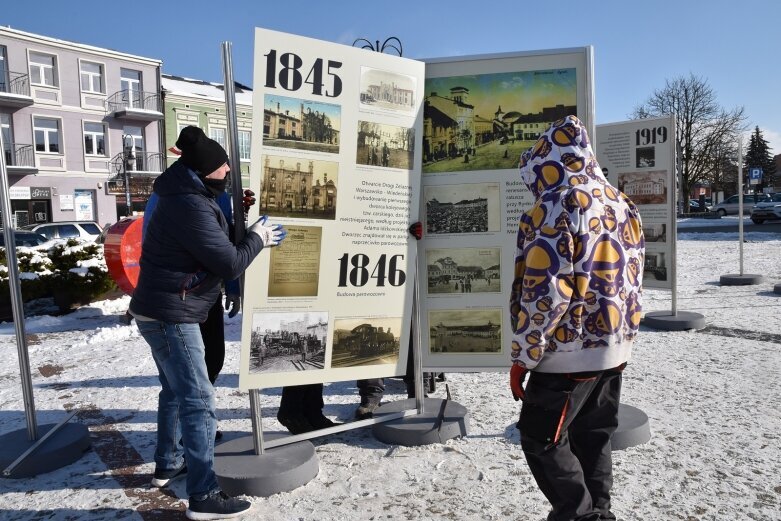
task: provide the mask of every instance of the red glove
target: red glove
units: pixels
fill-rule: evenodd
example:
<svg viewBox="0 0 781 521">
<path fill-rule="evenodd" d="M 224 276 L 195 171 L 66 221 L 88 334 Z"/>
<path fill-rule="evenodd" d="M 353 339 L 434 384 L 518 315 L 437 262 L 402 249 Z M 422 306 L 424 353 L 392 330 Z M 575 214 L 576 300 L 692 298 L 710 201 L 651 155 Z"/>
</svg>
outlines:
<svg viewBox="0 0 781 521">
<path fill-rule="evenodd" d="M 416 240 L 420 240 L 421 239 L 423 234 L 422 223 L 418 221 L 418 222 L 413 223 L 409 228 L 409 233 L 413 235 L 416 239 Z"/>
<path fill-rule="evenodd" d="M 255 204 L 256 200 L 254 196 L 256 194 L 252 190 L 246 189 L 244 191 L 244 195 L 242 201 L 243 208 L 245 213 L 248 212 L 249 208 Z"/>
<path fill-rule="evenodd" d="M 523 387 L 523 383 L 529 370 L 519 364 L 513 364 L 510 373 L 510 387 L 515 401 L 521 400 L 525 400 L 526 393 Z"/>
</svg>

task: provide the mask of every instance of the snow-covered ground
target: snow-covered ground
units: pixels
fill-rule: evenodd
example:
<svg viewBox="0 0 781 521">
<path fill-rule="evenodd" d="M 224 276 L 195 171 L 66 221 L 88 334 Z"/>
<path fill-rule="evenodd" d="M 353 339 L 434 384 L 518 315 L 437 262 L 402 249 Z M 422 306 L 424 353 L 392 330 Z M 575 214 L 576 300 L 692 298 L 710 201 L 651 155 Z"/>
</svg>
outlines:
<svg viewBox="0 0 781 521">
<path fill-rule="evenodd" d="M 781 296 L 772 292 L 774 283 L 781 281 L 781 235 L 762 233 L 746 234 L 745 272 L 766 274 L 768 282 L 760 286 L 719 287 L 719 275 L 738 272 L 737 234 L 679 234 L 679 309 L 705 314 L 709 327 L 700 332 L 660 332 L 644 329 L 636 345 L 633 360 L 625 373 L 623 401 L 643 409 L 651 419 L 652 441 L 614 454 L 614 510 L 621 520 L 780 520 L 781 506 Z M 156 371 L 147 347 L 133 326 L 121 326 L 118 321 L 129 300 L 100 302 L 64 317 L 34 317 L 27 321 L 38 424 L 57 422 L 67 409 L 80 408 L 79 420 L 91 427 L 94 448 L 73 465 L 32 479 L 0 480 L 0 520 L 77 519 L 184 519 L 184 483 L 175 483 L 169 496 L 147 486 L 152 471 L 157 387 Z M 315 440 L 320 466 L 319 476 L 302 488 L 265 499 L 256 499 L 251 519 L 408 519 L 543 520 L 549 508 L 527 469 L 514 426 L 520 406 L 510 398 L 506 373 L 448 374 L 452 396 L 471 411 L 471 432 L 467 438 L 416 448 L 392 447 L 376 442 L 367 428 Z M 216 391 L 220 426 L 229 438 L 250 431 L 247 394 L 237 391 L 239 317 L 227 321 L 228 357 Z M 26 427 L 12 324 L 0 325 L 0 347 L 5 361 L 0 369 L 0 433 Z M 326 386 L 326 414 L 337 420 L 350 421 L 358 400 L 353 381 Z M 275 418 L 279 389 L 262 392 L 265 430 L 281 430 Z M 670 310 L 670 293 L 646 290 L 645 310 Z M 403 383 L 390 379 L 386 399 L 402 399 Z M 441 384 L 435 395 L 445 394 Z"/>
</svg>

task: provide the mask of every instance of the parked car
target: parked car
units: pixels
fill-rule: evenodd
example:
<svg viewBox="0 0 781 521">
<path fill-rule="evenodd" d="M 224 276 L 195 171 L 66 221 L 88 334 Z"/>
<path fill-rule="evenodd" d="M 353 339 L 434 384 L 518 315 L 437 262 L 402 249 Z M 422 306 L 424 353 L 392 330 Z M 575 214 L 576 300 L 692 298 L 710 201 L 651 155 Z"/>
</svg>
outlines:
<svg viewBox="0 0 781 521">
<path fill-rule="evenodd" d="M 21 229 L 31 231 L 44 235 L 48 239 L 56 239 L 79 238 L 94 241 L 100 236 L 102 230 L 97 223 L 89 221 L 64 221 L 66 222 L 44 223 L 26 226 Z"/>
<path fill-rule="evenodd" d="M 777 220 L 781 219 L 781 193 L 776 193 L 771 196 L 770 201 L 759 202 L 752 208 L 751 215 L 751 220 L 756 224 L 761 224 L 769 220 Z"/>
<path fill-rule="evenodd" d="M 704 209 L 701 209 L 700 205 L 698 200 L 694 199 L 689 199 L 689 213 L 710 212 L 712 208 L 706 203 Z"/>
<path fill-rule="evenodd" d="M 34 247 L 40 246 L 48 242 L 48 239 L 41 234 L 27 231 L 15 230 L 14 233 L 15 246 Z M 3 233 L 0 233 L 0 247 L 5 247 L 5 238 Z"/>
<path fill-rule="evenodd" d="M 713 206 L 712 211 L 719 214 L 720 216 L 733 215 L 737 215 L 739 211 L 739 195 L 734 195 Z M 770 195 L 766 194 L 757 194 L 755 200 L 755 195 L 751 194 L 743 194 L 743 214 L 750 214 L 753 206 L 761 202 L 769 202 L 771 199 Z"/>
</svg>

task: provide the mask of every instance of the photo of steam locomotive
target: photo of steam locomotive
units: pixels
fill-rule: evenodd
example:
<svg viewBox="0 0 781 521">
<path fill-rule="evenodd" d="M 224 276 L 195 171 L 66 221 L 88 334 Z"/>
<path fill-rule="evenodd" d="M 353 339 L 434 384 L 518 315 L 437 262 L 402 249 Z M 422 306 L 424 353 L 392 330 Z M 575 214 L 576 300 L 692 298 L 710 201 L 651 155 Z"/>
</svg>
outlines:
<svg viewBox="0 0 781 521">
<path fill-rule="evenodd" d="M 325 362 L 325 352 L 328 324 L 327 313 L 257 313 L 253 318 L 253 325 L 250 341 L 250 373 L 323 370 Z"/>
<path fill-rule="evenodd" d="M 398 333 L 401 329 L 401 318 L 346 319 L 335 319 L 332 362 L 331 367 L 349 367 L 365 365 L 386 364 L 392 364 L 398 362 L 399 350 L 399 338 Z"/>
</svg>

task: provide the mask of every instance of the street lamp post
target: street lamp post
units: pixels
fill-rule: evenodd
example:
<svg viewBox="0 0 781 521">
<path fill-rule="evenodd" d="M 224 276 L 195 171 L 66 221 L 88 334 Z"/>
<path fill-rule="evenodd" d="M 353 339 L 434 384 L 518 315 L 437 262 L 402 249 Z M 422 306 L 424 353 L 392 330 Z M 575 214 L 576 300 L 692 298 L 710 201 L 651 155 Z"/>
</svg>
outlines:
<svg viewBox="0 0 781 521">
<path fill-rule="evenodd" d="M 123 154 L 123 175 L 125 187 L 126 216 L 130 217 L 132 214 L 132 207 L 130 187 L 131 174 L 128 166 L 129 162 L 135 159 L 134 155 L 133 136 L 128 134 L 122 134 Z M 131 147 L 126 147 L 126 138 L 130 138 Z"/>
</svg>

